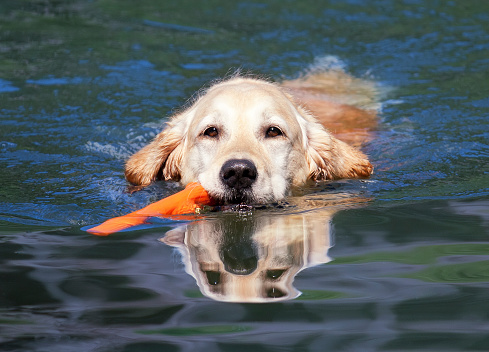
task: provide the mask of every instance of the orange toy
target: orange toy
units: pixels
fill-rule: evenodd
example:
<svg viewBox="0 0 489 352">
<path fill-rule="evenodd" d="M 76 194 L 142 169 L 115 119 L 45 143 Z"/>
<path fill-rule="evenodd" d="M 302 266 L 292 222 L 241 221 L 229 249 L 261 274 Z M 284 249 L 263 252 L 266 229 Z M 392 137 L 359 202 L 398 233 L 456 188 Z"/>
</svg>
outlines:
<svg viewBox="0 0 489 352">
<path fill-rule="evenodd" d="M 145 223 L 147 218 L 155 216 L 187 214 L 195 213 L 197 209 L 204 205 L 213 205 L 214 203 L 204 188 L 198 183 L 194 182 L 187 185 L 185 189 L 173 195 L 151 204 L 144 208 L 123 216 L 112 218 L 99 225 L 86 230 L 86 231 L 95 235 L 104 236 L 135 226 L 140 225 Z"/>
</svg>

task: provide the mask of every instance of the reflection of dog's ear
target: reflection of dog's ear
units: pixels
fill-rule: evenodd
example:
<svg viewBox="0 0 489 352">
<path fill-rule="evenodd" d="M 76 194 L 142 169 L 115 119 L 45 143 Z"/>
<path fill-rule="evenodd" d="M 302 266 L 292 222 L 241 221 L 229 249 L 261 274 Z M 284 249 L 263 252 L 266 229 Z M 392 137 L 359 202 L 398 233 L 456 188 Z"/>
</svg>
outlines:
<svg viewBox="0 0 489 352">
<path fill-rule="evenodd" d="M 184 242 L 186 230 L 186 225 L 184 225 L 175 228 L 166 232 L 164 237 L 160 238 L 160 241 L 168 245 L 174 247 L 178 247 L 185 243 Z"/>
<path fill-rule="evenodd" d="M 187 130 L 186 132 L 189 112 L 185 112 L 175 117 L 168 123 L 166 128 L 154 138 L 152 142 L 133 155 L 127 160 L 125 168 L 125 175 L 128 181 L 135 185 L 147 186 L 153 181 L 157 179 L 173 180 L 179 181 L 181 177 L 180 169 L 183 153 L 183 147 Z"/>
<path fill-rule="evenodd" d="M 363 153 L 347 144 L 335 138 L 318 122 L 306 112 L 302 109 L 298 109 L 301 115 L 306 120 L 303 125 L 306 142 L 306 157 L 309 167 L 309 178 L 313 180 L 330 180 L 346 178 L 367 178 L 373 173 L 373 167 Z"/>
</svg>

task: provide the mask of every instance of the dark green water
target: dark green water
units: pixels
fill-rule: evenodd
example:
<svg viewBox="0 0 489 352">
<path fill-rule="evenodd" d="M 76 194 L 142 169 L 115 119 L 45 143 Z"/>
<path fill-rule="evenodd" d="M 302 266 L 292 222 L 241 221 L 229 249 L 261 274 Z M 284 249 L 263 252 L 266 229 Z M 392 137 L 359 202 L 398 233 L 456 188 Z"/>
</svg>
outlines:
<svg viewBox="0 0 489 352">
<path fill-rule="evenodd" d="M 220 0 L 171 2 L 114 0 L 78 1 L 2 0 L 0 10 L 0 351 L 488 351 L 489 347 L 489 3 L 484 1 L 386 0 L 233 2 Z M 176 243 L 169 247 L 158 240 L 181 223 L 169 220 L 154 220 L 154 227 L 101 238 L 87 234 L 80 228 L 136 209 L 178 190 L 175 184 L 157 184 L 133 195 L 127 194 L 122 165 L 127 157 L 151 139 L 167 116 L 210 80 L 241 68 L 278 79 L 295 77 L 316 62 L 328 59 L 352 75 L 376 81 L 382 92 L 379 130 L 365 148 L 377 170 L 370 181 L 335 182 L 313 196 L 326 203 L 330 197 L 360 195 L 371 200 L 360 206 L 347 208 L 336 204 L 314 213 L 300 213 L 301 209 L 263 209 L 244 214 L 212 214 L 187 228 L 196 238 L 218 228 L 238 237 L 242 248 L 258 253 L 265 248 L 278 256 L 284 249 L 275 243 L 260 243 L 261 232 L 295 237 L 297 257 L 283 256 L 291 267 L 286 285 L 272 280 L 259 293 L 274 300 L 299 297 L 274 303 L 224 303 L 208 297 L 224 299 L 194 276 L 189 259 L 198 252 Z"/>
</svg>

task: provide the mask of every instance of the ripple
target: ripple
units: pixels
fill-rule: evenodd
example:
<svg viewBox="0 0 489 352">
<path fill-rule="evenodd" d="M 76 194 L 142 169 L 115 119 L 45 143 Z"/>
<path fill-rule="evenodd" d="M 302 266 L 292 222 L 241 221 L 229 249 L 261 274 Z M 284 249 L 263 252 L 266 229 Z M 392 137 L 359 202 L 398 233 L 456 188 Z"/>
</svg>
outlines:
<svg viewBox="0 0 489 352">
<path fill-rule="evenodd" d="M 418 279 L 427 282 L 448 283 L 476 283 L 489 282 L 489 260 L 480 261 L 469 263 L 465 263 L 430 267 L 424 270 L 411 274 L 402 277 Z"/>
</svg>

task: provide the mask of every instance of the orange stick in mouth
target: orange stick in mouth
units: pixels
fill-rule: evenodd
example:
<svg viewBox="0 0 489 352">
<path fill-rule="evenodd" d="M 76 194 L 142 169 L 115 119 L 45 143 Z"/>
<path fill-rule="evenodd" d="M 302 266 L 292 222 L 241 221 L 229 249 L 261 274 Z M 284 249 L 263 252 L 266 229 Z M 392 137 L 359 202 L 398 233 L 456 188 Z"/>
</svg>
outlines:
<svg viewBox="0 0 489 352">
<path fill-rule="evenodd" d="M 147 218 L 155 216 L 162 216 L 186 214 L 190 214 L 195 213 L 200 206 L 209 205 L 213 205 L 214 202 L 205 189 L 199 183 L 195 182 L 187 185 L 185 189 L 177 193 L 145 207 L 141 209 L 123 216 L 112 218 L 99 225 L 86 230 L 88 232 L 100 236 L 106 236 L 112 233 L 145 223 Z"/>
</svg>

